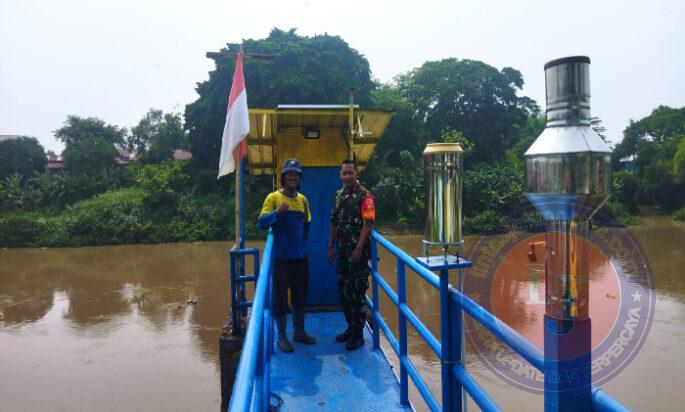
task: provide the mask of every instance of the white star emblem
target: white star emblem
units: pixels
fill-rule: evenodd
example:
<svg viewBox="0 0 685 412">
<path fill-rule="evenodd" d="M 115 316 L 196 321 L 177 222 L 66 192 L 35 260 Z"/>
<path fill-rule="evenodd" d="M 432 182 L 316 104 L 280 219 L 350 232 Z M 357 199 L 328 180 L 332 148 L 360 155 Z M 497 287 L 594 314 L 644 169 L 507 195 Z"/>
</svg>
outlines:
<svg viewBox="0 0 685 412">
<path fill-rule="evenodd" d="M 637 291 L 635 291 L 635 293 L 631 295 L 633 299 L 633 302 L 640 301 L 641 303 L 641 300 L 642 294 L 641 294 Z"/>
</svg>

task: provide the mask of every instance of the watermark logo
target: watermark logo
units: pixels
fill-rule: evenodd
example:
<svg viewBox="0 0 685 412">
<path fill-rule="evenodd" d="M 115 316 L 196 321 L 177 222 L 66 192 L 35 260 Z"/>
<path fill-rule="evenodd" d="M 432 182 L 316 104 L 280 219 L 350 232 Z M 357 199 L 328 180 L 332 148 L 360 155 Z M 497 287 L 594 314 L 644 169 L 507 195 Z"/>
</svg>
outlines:
<svg viewBox="0 0 685 412">
<path fill-rule="evenodd" d="M 580 240 L 581 248 L 586 253 L 589 272 L 576 277 L 576 288 L 589 287 L 589 314 L 592 326 L 591 343 L 591 368 L 593 385 L 602 385 L 620 373 L 635 357 L 647 337 L 654 314 L 656 299 L 653 280 L 647 260 L 634 236 L 625 228 L 600 228 L 589 232 L 589 236 Z M 544 344 L 544 319 L 546 303 L 545 262 L 547 235 L 543 233 L 511 233 L 503 235 L 479 237 L 468 255 L 474 266 L 467 271 L 464 281 L 465 293 L 541 350 Z M 525 360 L 470 317 L 466 315 L 465 324 L 467 340 L 482 362 L 496 375 L 513 386 L 535 393 L 543 393 L 544 374 Z M 546 288 L 554 288 L 558 279 L 551 279 Z"/>
</svg>

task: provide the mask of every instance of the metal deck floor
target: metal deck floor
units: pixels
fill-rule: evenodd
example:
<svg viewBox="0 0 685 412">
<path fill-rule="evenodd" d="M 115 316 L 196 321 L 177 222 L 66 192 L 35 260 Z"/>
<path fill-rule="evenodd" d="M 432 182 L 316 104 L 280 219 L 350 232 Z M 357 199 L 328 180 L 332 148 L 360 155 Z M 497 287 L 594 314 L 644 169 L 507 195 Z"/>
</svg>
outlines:
<svg viewBox="0 0 685 412">
<path fill-rule="evenodd" d="M 346 324 L 342 312 L 325 312 L 321 313 L 306 313 L 306 331 L 317 339 L 316 345 L 309 345 L 293 342 L 295 352 L 285 354 L 276 348 L 272 357 L 271 372 L 271 391 L 283 400 L 278 411 L 308 411 L 312 410 L 345 411 L 369 410 L 384 411 L 398 411 L 411 410 L 410 406 L 402 406 L 399 401 L 399 384 L 390 366 L 381 351 L 372 349 L 372 341 L 369 331 L 365 329 L 365 345 L 353 351 L 347 351 L 342 343 L 335 342 L 335 335 L 345 330 Z M 288 335 L 292 338 L 292 322 L 289 316 L 288 325 Z M 272 397 L 271 404 L 277 403 L 277 399 Z"/>
</svg>

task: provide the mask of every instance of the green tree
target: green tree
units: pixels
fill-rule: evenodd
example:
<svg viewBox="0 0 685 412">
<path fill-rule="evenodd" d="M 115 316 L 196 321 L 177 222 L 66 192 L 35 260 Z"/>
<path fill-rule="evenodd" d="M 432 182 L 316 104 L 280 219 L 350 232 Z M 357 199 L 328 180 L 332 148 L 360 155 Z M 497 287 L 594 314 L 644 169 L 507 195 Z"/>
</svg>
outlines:
<svg viewBox="0 0 685 412">
<path fill-rule="evenodd" d="M 187 189 L 188 176 L 183 172 L 184 162 L 167 161 L 160 164 L 152 164 L 143 166 L 137 165 L 129 172 L 135 176 L 134 180 L 140 188 L 146 192 L 145 205 L 152 214 L 163 216 L 168 216 L 174 212 L 176 208 L 176 203 L 181 193 Z"/>
<path fill-rule="evenodd" d="M 42 173 L 34 172 L 32 176 L 28 180 L 27 188 L 31 188 L 39 194 L 40 201 L 39 202 L 41 206 L 50 206 L 55 198 L 57 193 L 57 187 L 55 179 L 48 171 Z"/>
<path fill-rule="evenodd" d="M 445 143 L 458 143 L 464 152 L 467 152 L 475 148 L 474 144 L 460 131 L 450 129 L 446 129 L 441 132 L 441 140 Z"/>
<path fill-rule="evenodd" d="M 614 166 L 618 168 L 620 160 L 628 156 L 635 156 L 636 169 L 635 174 L 639 183 L 640 191 L 638 198 L 641 204 L 656 204 L 665 211 L 669 212 L 685 205 L 685 180 L 681 179 L 679 169 L 682 156 L 676 157 L 679 150 L 679 146 L 685 132 L 685 107 L 679 108 L 672 108 L 665 106 L 659 106 L 648 116 L 636 122 L 632 121 L 624 131 L 624 139 L 616 147 L 613 154 Z"/>
<path fill-rule="evenodd" d="M 685 135 L 679 135 L 678 137 L 679 141 L 673 161 L 673 174 L 678 182 L 685 182 Z"/>
<path fill-rule="evenodd" d="M 414 116 L 414 111 L 412 105 L 402 97 L 400 91 L 395 84 L 383 84 L 371 92 L 371 105 L 375 108 L 385 110 L 392 110 L 394 114 L 381 139 L 374 153 L 374 163 L 382 160 L 394 166 L 400 166 L 398 153 L 406 149 L 416 158 L 420 158 L 428 140 L 428 135 L 423 121 Z M 365 175 L 369 175 L 368 170 Z"/>
<path fill-rule="evenodd" d="M 249 107 L 273 108 L 280 104 L 345 104 L 348 100 L 347 86 L 359 87 L 354 99 L 363 106 L 368 106 L 370 102 L 369 94 L 375 85 L 371 78 L 368 61 L 339 37 L 325 34 L 309 37 L 296 35 L 294 28 L 288 31 L 273 29 L 267 38 L 243 40 L 246 52 L 272 54 L 273 60 L 244 60 L 244 70 Z M 194 164 L 205 169 L 218 167 L 219 153 L 226 112 L 227 101 L 236 60 L 227 54 L 237 51 L 238 46 L 232 44 L 222 50 L 222 56 L 215 59 L 216 68 L 209 75 L 209 80 L 200 83 L 196 89 L 200 97 L 194 102 L 186 106 L 185 117 L 190 140 Z"/>
<path fill-rule="evenodd" d="M 612 200 L 617 201 L 626 207 L 629 212 L 634 214 L 638 212 L 637 204 L 640 188 L 638 178 L 632 173 L 625 171 L 618 171 L 613 174 L 612 191 Z"/>
<path fill-rule="evenodd" d="M 131 129 L 131 133 L 127 138 L 127 147 L 138 152 L 140 161 L 147 163 L 159 163 L 163 161 L 172 159 L 173 151 L 177 149 L 187 149 L 189 146 L 188 136 L 184 128 L 183 120 L 180 114 L 173 114 L 169 113 L 165 114 L 160 110 L 150 109 L 142 120 L 137 125 Z"/>
<path fill-rule="evenodd" d="M 500 70 L 479 61 L 450 58 L 437 61 L 426 62 L 422 66 L 395 78 L 401 95 L 413 108 L 415 116 L 424 123 L 431 139 L 437 140 L 442 130 L 449 129 L 461 131 L 471 139 L 475 146 L 473 157 L 476 162 L 503 159 L 505 149 L 511 146 L 516 139 L 515 125 L 525 122 L 529 114 L 536 114 L 539 110 L 535 102 L 530 98 L 517 96 L 517 92 L 522 89 L 523 79 L 519 71 L 506 67 Z"/>
<path fill-rule="evenodd" d="M 643 145 L 648 144 L 654 144 L 658 145 L 674 138 L 675 136 L 685 134 L 685 107 L 679 108 L 673 108 L 666 106 L 659 106 L 648 116 L 636 122 L 631 120 L 630 124 L 623 132 L 624 138 L 615 148 L 613 156 L 616 161 L 632 155 L 637 155 Z"/>
<path fill-rule="evenodd" d="M 536 139 L 540 136 L 546 125 L 546 116 L 543 114 L 539 115 L 530 115 L 523 124 L 514 125 L 514 129 L 518 140 L 513 146 L 506 150 L 505 155 L 507 164 L 519 170 L 523 170 L 524 166 L 524 154 Z"/>
<path fill-rule="evenodd" d="M 17 209 L 21 209 L 25 206 L 24 189 L 22 182 L 22 176 L 18 173 L 15 172 L 0 182 L 0 205 L 3 211 L 9 211 Z"/>
<path fill-rule="evenodd" d="M 43 147 L 35 137 L 20 136 L 22 137 L 0 140 L 0 181 L 5 179 L 15 173 L 20 174 L 23 178 L 27 178 L 35 172 L 43 172 L 47 164 L 47 158 Z"/>
<path fill-rule="evenodd" d="M 98 118 L 83 118 L 73 115 L 68 117 L 62 128 L 58 129 L 55 133 L 56 138 L 65 143 L 65 149 L 63 155 L 70 173 L 85 175 L 96 173 L 104 168 L 108 168 L 114 165 L 117 153 L 115 145 L 123 146 L 126 129 L 107 124 Z"/>
</svg>

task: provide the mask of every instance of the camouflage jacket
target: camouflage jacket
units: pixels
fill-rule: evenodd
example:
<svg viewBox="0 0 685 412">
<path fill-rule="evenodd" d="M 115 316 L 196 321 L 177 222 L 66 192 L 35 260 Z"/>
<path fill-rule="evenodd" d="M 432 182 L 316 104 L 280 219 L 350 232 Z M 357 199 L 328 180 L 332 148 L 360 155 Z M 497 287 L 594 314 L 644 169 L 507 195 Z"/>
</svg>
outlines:
<svg viewBox="0 0 685 412">
<path fill-rule="evenodd" d="M 331 224 L 336 230 L 336 237 L 339 251 L 342 253 L 351 253 L 358 242 L 361 230 L 364 224 L 371 224 L 375 219 L 375 202 L 372 194 L 357 181 L 356 184 L 349 190 L 344 187 L 340 189 L 335 193 L 331 218 Z"/>
</svg>

